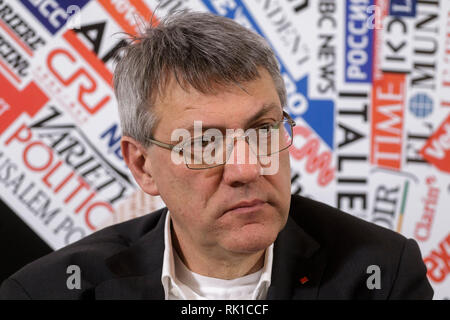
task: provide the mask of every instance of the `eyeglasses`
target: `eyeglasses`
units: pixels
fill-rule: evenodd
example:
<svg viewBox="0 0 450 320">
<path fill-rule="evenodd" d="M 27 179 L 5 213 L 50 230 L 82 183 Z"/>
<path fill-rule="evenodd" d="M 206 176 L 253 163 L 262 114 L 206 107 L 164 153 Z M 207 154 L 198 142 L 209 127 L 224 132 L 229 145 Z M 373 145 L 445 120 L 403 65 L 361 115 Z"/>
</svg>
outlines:
<svg viewBox="0 0 450 320">
<path fill-rule="evenodd" d="M 214 134 L 207 133 L 210 129 L 200 137 L 196 137 L 182 141 L 178 144 L 169 144 L 151 138 L 146 139 L 150 142 L 161 147 L 183 155 L 184 162 L 189 169 L 198 170 L 211 168 L 223 165 L 228 162 L 235 145 L 235 139 L 240 140 L 244 140 L 249 144 L 250 148 L 258 158 L 267 157 L 280 152 L 290 147 L 293 142 L 293 128 L 296 124 L 289 114 L 283 111 L 283 117 L 281 121 L 272 123 L 268 123 L 258 127 L 248 129 L 244 134 L 238 134 L 232 130 L 233 134 L 228 134 L 228 130 L 225 136 L 218 130 L 214 131 Z"/>
</svg>

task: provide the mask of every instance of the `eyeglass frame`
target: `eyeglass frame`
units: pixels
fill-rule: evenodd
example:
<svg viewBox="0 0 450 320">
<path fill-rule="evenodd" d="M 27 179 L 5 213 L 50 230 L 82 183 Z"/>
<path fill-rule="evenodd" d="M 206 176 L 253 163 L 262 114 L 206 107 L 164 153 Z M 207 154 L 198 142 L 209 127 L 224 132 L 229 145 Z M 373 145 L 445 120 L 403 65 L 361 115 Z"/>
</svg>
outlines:
<svg viewBox="0 0 450 320">
<path fill-rule="evenodd" d="M 183 156 L 186 167 L 191 170 L 202 170 L 209 169 L 224 165 L 228 162 L 228 157 L 224 163 L 208 167 L 200 168 L 192 168 L 188 166 L 185 156 L 183 151 L 184 147 L 179 146 L 179 144 L 174 145 L 157 140 L 153 138 L 147 138 L 146 140 L 158 146 L 168 150 L 179 152 L 183 152 Z M 287 112 L 283 110 L 283 118 L 275 124 L 280 124 L 286 120 L 291 127 L 292 134 L 293 133 L 293 129 L 296 125 L 296 123 L 292 118 Z M 293 139 L 291 139 L 290 144 L 282 149 L 265 156 L 269 156 L 278 153 L 287 149 L 293 144 Z M 247 137 L 245 134 L 241 137 L 234 137 L 234 139 L 238 139 L 243 137 Z M 247 143 L 249 142 L 245 139 Z M 256 129 L 258 128 L 253 128 Z"/>
</svg>

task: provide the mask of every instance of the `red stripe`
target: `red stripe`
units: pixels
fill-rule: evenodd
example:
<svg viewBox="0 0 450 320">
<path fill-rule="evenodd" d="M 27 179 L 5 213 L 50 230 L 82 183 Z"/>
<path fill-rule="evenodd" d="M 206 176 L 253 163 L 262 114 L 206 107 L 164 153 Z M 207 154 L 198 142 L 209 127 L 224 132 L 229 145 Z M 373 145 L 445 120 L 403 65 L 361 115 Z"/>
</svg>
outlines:
<svg viewBox="0 0 450 320">
<path fill-rule="evenodd" d="M 3 21 L 0 20 L 0 27 L 2 27 L 9 36 L 14 39 L 17 44 L 22 47 L 22 48 L 29 56 L 33 56 L 33 53 L 28 46 L 25 45 L 19 37 L 15 34 L 5 25 Z"/>
<path fill-rule="evenodd" d="M 112 87 L 112 78 L 113 78 L 112 74 L 102 61 L 90 50 L 79 40 L 75 33 L 71 30 L 67 30 L 63 35 L 63 36 L 70 45 L 89 63 L 106 82 L 106 83 Z"/>
<path fill-rule="evenodd" d="M 125 17 L 128 13 L 121 13 L 117 11 L 115 7 L 111 4 L 111 0 L 99 0 L 99 2 L 103 7 L 109 14 L 119 25 L 125 32 L 133 35 L 138 33 L 138 26 L 134 24 L 130 24 L 130 23 Z M 158 19 L 156 19 L 156 16 L 153 16 L 153 13 L 142 0 L 130 0 L 129 3 L 133 5 L 134 8 L 141 18 L 142 18 L 146 21 L 153 17 L 152 24 L 155 25 L 159 23 Z"/>
<path fill-rule="evenodd" d="M 21 82 L 21 80 L 16 74 L 11 71 L 7 65 L 6 66 L 2 60 L 0 60 L 0 66 L 4 68 L 2 69 L 6 69 L 4 70 L 19 83 Z"/>
</svg>

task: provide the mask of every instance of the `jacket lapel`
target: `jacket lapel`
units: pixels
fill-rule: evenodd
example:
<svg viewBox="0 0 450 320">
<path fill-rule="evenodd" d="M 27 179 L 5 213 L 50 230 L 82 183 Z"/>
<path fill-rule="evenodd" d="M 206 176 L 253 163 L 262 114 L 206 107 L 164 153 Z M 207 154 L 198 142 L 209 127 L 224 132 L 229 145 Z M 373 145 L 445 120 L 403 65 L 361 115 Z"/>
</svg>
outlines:
<svg viewBox="0 0 450 320">
<path fill-rule="evenodd" d="M 309 235 L 290 217 L 289 217 L 285 227 L 280 233 L 274 245 L 274 254 L 272 270 L 272 280 L 269 289 L 267 299 L 296 299 L 311 300 L 317 298 L 320 282 L 326 263 L 326 253 L 314 239 Z"/>
<path fill-rule="evenodd" d="M 156 226 L 138 241 L 128 248 L 106 259 L 106 264 L 111 271 L 116 277 L 101 283 L 95 289 L 96 299 L 164 299 L 164 290 L 161 281 L 164 247 L 164 235 L 165 219 L 167 212 L 166 207 L 162 212 Z"/>
</svg>

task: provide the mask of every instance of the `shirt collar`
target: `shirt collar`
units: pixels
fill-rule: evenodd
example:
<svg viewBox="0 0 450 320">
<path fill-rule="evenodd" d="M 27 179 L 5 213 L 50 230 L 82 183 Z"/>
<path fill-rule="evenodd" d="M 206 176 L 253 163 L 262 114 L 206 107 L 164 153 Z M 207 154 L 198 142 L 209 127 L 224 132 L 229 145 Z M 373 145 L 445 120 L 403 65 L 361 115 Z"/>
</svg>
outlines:
<svg viewBox="0 0 450 320">
<path fill-rule="evenodd" d="M 174 257 L 171 237 L 170 218 L 170 213 L 168 210 L 165 221 L 164 242 L 165 247 L 164 251 L 163 262 L 161 280 L 165 294 L 165 299 L 168 300 L 170 294 L 175 290 L 179 296 L 179 298 L 185 299 L 185 298 L 176 278 Z M 273 258 L 273 248 L 274 244 L 273 243 L 266 249 L 263 270 L 260 279 L 256 287 L 253 297 L 254 300 L 261 300 L 266 298 L 269 286 L 270 288 L 271 281 Z"/>
<path fill-rule="evenodd" d="M 164 244 L 165 246 L 163 258 L 162 274 L 161 279 L 165 294 L 165 300 L 168 300 L 169 294 L 173 286 L 178 287 L 175 280 L 175 268 L 173 250 L 171 237 L 170 222 L 170 211 L 168 211 L 166 217 L 165 223 L 164 238 Z M 182 290 L 177 290 L 180 292 Z"/>
</svg>

